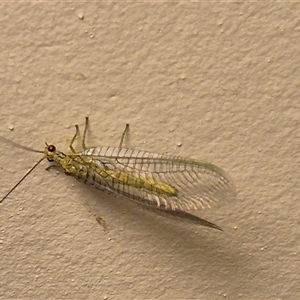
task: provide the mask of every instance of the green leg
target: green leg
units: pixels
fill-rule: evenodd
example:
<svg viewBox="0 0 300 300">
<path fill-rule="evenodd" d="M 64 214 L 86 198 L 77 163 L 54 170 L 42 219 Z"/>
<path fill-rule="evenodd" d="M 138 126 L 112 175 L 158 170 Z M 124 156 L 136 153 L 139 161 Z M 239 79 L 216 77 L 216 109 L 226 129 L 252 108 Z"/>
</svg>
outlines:
<svg viewBox="0 0 300 300">
<path fill-rule="evenodd" d="M 75 125 L 76 130 L 75 134 L 70 143 L 69 147 L 72 152 L 72 153 L 76 153 L 76 152 L 73 146 L 74 142 L 76 138 L 79 134 L 79 126 L 77 125 Z"/>
<path fill-rule="evenodd" d="M 122 134 L 121 139 L 119 146 L 118 157 L 119 155 L 119 154 L 122 148 L 124 139 L 125 137 L 126 132 L 129 130 L 129 124 L 126 124 L 125 128 Z"/>
<path fill-rule="evenodd" d="M 51 165 L 49 166 L 44 170 L 49 171 L 54 168 L 62 168 L 58 165 Z"/>
<path fill-rule="evenodd" d="M 75 134 L 72 139 L 70 144 L 69 147 L 72 152 L 72 153 L 76 153 L 76 152 L 73 146 L 75 140 L 79 135 L 79 126 L 77 125 L 75 125 L 76 130 Z M 85 144 L 85 140 L 88 126 L 89 119 L 90 118 L 86 117 L 85 125 L 82 141 L 82 146 L 83 150 L 85 150 L 87 149 Z"/>
<path fill-rule="evenodd" d="M 129 129 L 129 124 L 126 124 L 125 128 L 123 132 L 119 146 L 119 149 L 121 149 L 123 145 L 123 143 L 125 136 L 126 133 Z"/>
<path fill-rule="evenodd" d="M 87 116 L 85 119 L 86 120 L 85 123 L 84 134 L 83 132 L 82 146 L 83 150 L 86 150 L 87 148 L 85 144 L 86 135 L 88 127 L 89 119 Z"/>
</svg>

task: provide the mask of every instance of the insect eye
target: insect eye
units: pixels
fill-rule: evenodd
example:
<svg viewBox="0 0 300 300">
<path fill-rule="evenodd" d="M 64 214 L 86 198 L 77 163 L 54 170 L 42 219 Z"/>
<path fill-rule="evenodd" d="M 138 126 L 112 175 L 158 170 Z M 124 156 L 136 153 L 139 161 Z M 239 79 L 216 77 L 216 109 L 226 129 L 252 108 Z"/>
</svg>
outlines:
<svg viewBox="0 0 300 300">
<path fill-rule="evenodd" d="M 54 160 L 50 158 L 48 158 L 46 159 L 50 162 L 53 162 Z"/>
<path fill-rule="evenodd" d="M 48 147 L 48 151 L 51 152 L 55 152 L 56 148 L 54 145 L 49 145 Z"/>
</svg>

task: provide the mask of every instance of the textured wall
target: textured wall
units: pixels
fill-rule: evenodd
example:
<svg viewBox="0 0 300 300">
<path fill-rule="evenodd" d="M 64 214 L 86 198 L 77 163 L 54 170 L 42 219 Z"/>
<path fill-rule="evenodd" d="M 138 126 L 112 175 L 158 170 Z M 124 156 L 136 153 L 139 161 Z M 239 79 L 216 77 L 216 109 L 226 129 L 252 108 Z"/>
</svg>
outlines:
<svg viewBox="0 0 300 300">
<path fill-rule="evenodd" d="M 163 4 L 123 3 L 34 3 L 1 4 L 0 89 L 0 135 L 24 145 L 43 150 L 45 141 L 54 143 L 65 151 L 74 132 L 73 124 L 83 125 L 85 115 L 91 118 L 89 145 L 118 145 L 125 123 L 131 123 L 130 133 L 125 143 L 127 147 L 192 157 L 214 162 L 230 175 L 239 192 L 236 200 L 213 209 L 201 211 L 199 215 L 223 227 L 225 232 L 219 232 L 153 214 L 128 201 L 94 190 L 54 170 L 45 172 L 46 160 L 0 205 L 0 248 L 1 253 L 0 276 L 0 299 L 214 299 L 297 299 L 300 293 L 299 225 L 300 209 L 299 193 L 300 137 L 299 133 L 300 7 L 299 3 L 245 4 L 167 3 Z M 0 199 L 40 158 L 39 154 L 21 150 L 0 140 L 1 157 Z M 100 215 L 108 224 L 106 232 L 95 221 L 94 214 Z"/>
</svg>

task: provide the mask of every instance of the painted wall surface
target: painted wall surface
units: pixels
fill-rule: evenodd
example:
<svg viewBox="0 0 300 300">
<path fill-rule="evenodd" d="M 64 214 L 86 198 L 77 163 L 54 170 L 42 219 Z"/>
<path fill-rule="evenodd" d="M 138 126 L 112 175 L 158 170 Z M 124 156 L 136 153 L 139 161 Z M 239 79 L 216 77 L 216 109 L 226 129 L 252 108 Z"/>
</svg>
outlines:
<svg viewBox="0 0 300 300">
<path fill-rule="evenodd" d="M 198 211 L 198 215 L 222 226 L 224 233 L 154 214 L 129 201 L 93 189 L 55 170 L 45 171 L 48 161 L 43 161 L 0 206 L 0 299 L 274 299 L 298 299 L 300 294 L 300 169 L 300 38 L 299 3 L 123 3 L 45 3 L 37 2 L 1 3 L 0 60 L 0 135 L 28 147 L 43 150 L 47 141 L 66 152 L 76 124 L 83 126 L 85 116 L 89 116 L 91 121 L 87 144 L 91 146 L 111 145 L 118 146 L 125 124 L 130 123 L 130 131 L 125 140 L 126 147 L 185 156 L 215 163 L 227 172 L 236 186 L 238 198 L 209 210 Z M 0 139 L 1 199 L 40 158 L 41 154 L 20 149 Z M 107 222 L 106 232 L 95 220 L 95 214 Z"/>
</svg>

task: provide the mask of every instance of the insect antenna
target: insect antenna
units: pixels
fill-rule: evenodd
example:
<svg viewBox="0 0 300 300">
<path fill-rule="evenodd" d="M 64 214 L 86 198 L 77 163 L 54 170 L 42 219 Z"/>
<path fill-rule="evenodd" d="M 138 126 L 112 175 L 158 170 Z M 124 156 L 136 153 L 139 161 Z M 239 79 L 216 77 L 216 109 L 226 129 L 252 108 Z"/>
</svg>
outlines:
<svg viewBox="0 0 300 300">
<path fill-rule="evenodd" d="M 27 176 L 36 168 L 45 157 L 42 157 L 28 172 L 24 175 L 10 191 L 0 200 L 0 204 L 1 203 L 12 193 Z M 12 141 L 1 136 L 0 135 L 0 140 L 4 141 L 6 143 L 12 144 L 13 146 L 17 148 L 22 149 L 33 152 L 41 153 L 45 153 L 42 151 L 38 150 L 24 146 Z"/>
<path fill-rule="evenodd" d="M 42 158 L 36 163 L 35 164 L 27 173 L 23 176 L 11 190 L 0 200 L 0 204 L 1 203 L 14 191 L 27 176 L 41 163 L 41 161 L 45 159 L 45 157 Z"/>
<path fill-rule="evenodd" d="M 25 150 L 32 152 L 40 153 L 44 153 L 44 151 L 37 150 L 29 147 L 24 146 L 8 139 L 3 137 L 4 136 L 0 136 L 0 140 L 4 141 L 5 143 L 10 144 L 17 148 Z"/>
</svg>

